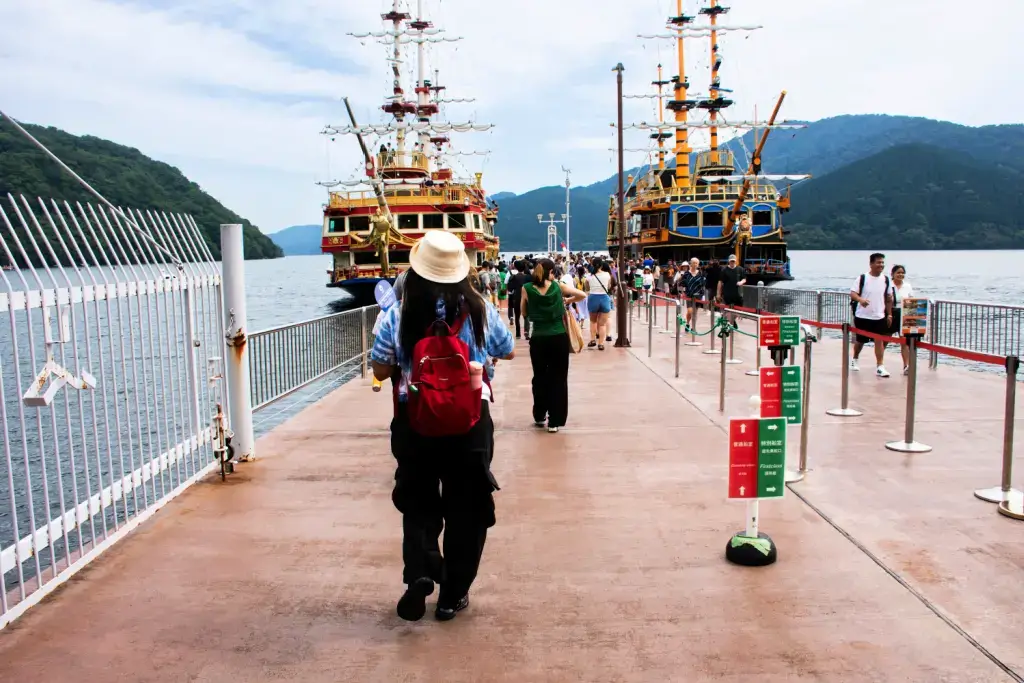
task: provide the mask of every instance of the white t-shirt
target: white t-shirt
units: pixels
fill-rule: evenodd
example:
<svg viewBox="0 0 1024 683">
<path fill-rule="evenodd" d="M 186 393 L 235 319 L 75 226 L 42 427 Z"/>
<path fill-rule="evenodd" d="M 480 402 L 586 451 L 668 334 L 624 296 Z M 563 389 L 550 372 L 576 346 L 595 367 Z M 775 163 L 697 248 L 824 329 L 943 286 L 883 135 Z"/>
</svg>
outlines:
<svg viewBox="0 0 1024 683">
<path fill-rule="evenodd" d="M 897 288 L 895 284 L 892 285 L 892 289 L 894 298 L 894 308 L 901 309 L 902 307 L 902 300 L 915 297 L 912 286 L 908 281 L 904 280 L 902 287 Z"/>
<path fill-rule="evenodd" d="M 568 273 L 564 273 L 559 279 L 559 283 L 566 285 L 566 286 L 575 288 L 575 284 L 572 275 Z"/>
<path fill-rule="evenodd" d="M 643 286 L 648 288 L 653 286 L 654 280 L 654 276 L 650 273 L 645 273 L 642 277 Z"/>
<path fill-rule="evenodd" d="M 878 276 L 873 276 L 868 272 L 864 276 L 864 287 L 860 292 L 860 276 L 855 280 L 851 289 L 852 293 L 859 293 L 861 297 L 869 301 L 867 308 L 858 302 L 856 309 L 855 317 L 867 320 L 883 320 L 885 316 L 886 282 L 891 284 L 891 280 L 884 273 Z"/>
<path fill-rule="evenodd" d="M 611 274 L 605 271 L 600 271 L 595 274 L 588 274 L 586 279 L 588 284 L 590 295 L 601 295 L 610 294 L 611 290 L 611 285 L 612 279 Z"/>
</svg>

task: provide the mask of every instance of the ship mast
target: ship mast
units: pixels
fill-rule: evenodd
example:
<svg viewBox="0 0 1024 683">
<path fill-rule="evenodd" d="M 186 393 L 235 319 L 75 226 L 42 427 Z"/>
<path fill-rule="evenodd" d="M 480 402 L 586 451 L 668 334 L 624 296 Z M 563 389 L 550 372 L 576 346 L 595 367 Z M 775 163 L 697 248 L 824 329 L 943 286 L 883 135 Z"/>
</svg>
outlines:
<svg viewBox="0 0 1024 683">
<path fill-rule="evenodd" d="M 676 16 L 669 19 L 669 23 L 677 29 L 678 76 L 674 79 L 675 83 L 675 94 L 674 99 L 669 106 L 675 111 L 675 121 L 677 125 L 675 131 L 676 187 L 685 188 L 690 186 L 688 130 L 687 126 L 688 110 L 686 103 L 689 84 L 686 76 L 685 61 L 684 33 L 682 29 L 689 23 L 693 21 L 694 17 L 683 15 L 683 0 L 676 0 L 677 10 Z"/>
<path fill-rule="evenodd" d="M 651 83 L 657 87 L 658 116 L 659 124 L 664 124 L 664 99 L 663 88 L 671 82 L 663 80 L 663 69 L 662 64 L 658 64 L 657 80 Z M 660 129 L 650 137 L 657 138 L 658 150 L 658 170 L 661 171 L 665 169 L 665 156 L 664 141 L 667 134 Z"/>
<path fill-rule="evenodd" d="M 429 100 L 431 91 L 430 84 L 426 79 L 425 41 L 420 39 L 417 43 L 417 82 L 415 91 L 417 95 L 417 111 L 420 123 L 428 123 L 431 117 L 439 112 L 439 106 Z M 423 19 L 423 0 L 417 0 L 417 19 L 409 24 L 411 28 L 420 32 L 422 38 L 423 32 L 432 27 L 432 23 Z M 418 134 L 419 151 L 424 154 L 423 160 L 426 164 L 426 153 L 431 135 L 426 129 L 421 129 Z"/>
<path fill-rule="evenodd" d="M 710 0 L 710 7 L 700 9 L 701 13 L 709 15 L 710 23 L 710 46 L 711 80 L 709 95 L 709 100 L 714 103 L 719 100 L 720 94 L 719 89 L 721 85 L 719 71 L 722 61 L 718 41 L 718 27 L 717 20 L 719 15 L 728 12 L 728 8 L 718 6 L 718 0 Z M 716 165 L 719 161 L 718 146 L 718 129 L 717 125 L 718 111 L 717 106 L 710 109 L 710 162 Z"/>
<path fill-rule="evenodd" d="M 400 0 L 393 0 L 392 11 L 388 14 L 384 15 L 383 19 L 392 21 L 393 51 L 392 62 L 393 84 L 393 102 L 384 106 L 384 110 L 393 115 L 397 122 L 396 141 L 396 154 L 399 159 L 404 158 L 405 146 L 405 129 L 403 125 L 404 118 L 407 111 L 407 105 L 404 101 L 404 92 L 401 86 L 401 74 L 400 69 L 402 53 L 401 49 L 402 23 L 410 18 L 408 14 L 400 11 Z"/>
</svg>

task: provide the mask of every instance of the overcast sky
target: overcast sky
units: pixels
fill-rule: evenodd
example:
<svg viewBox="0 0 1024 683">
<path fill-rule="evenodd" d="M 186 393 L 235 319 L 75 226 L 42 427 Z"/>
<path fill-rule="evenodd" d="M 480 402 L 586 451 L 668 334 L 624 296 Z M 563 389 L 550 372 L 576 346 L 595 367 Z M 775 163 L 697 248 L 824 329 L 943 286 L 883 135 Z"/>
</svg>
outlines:
<svg viewBox="0 0 1024 683">
<path fill-rule="evenodd" d="M 319 222 L 325 192 L 315 181 L 353 176 L 361 165 L 355 138 L 340 137 L 332 143 L 318 133 L 326 123 L 347 123 L 339 97 L 349 95 L 361 124 L 381 120 L 380 104 L 390 87 L 384 47 L 344 35 L 348 32 L 383 30 L 380 13 L 390 8 L 391 0 L 0 0 L 0 107 L 18 119 L 110 139 L 174 165 L 223 203 L 269 232 L 294 224 Z M 672 41 L 637 39 L 637 33 L 665 33 L 664 20 L 675 13 L 675 0 L 423 0 L 426 18 L 463 41 L 428 48 L 430 69 L 438 68 L 449 97 L 476 97 L 476 103 L 448 106 L 446 119 L 496 124 L 494 131 L 454 135 L 458 149 L 491 152 L 488 157 L 462 157 L 465 171 L 484 171 L 487 191 L 520 191 L 565 182 L 560 166 L 571 167 L 573 185 L 587 184 L 614 174 L 615 80 L 611 68 L 624 63 L 626 94 L 648 93 L 660 60 L 668 77 L 676 73 Z M 1022 122 L 1024 54 L 1020 38 L 1024 9 L 1022 0 L 992 0 L 973 18 L 961 0 L 734 0 L 722 24 L 765 26 L 757 31 L 722 34 L 722 86 L 736 90 L 731 120 L 766 116 L 781 90 L 788 90 L 782 117 L 812 120 L 849 112 L 917 115 L 975 125 Z M 688 40 L 687 67 L 694 90 L 707 92 L 709 40 Z M 656 120 L 652 100 L 629 100 L 626 121 Z M 627 131 L 627 147 L 646 147 L 646 133 Z M 685 11 L 693 14 L 707 0 L 684 0 Z M 626 164 L 643 163 L 646 155 L 633 152 Z M 402 5 L 416 14 L 416 0 L 403 0 Z"/>
</svg>

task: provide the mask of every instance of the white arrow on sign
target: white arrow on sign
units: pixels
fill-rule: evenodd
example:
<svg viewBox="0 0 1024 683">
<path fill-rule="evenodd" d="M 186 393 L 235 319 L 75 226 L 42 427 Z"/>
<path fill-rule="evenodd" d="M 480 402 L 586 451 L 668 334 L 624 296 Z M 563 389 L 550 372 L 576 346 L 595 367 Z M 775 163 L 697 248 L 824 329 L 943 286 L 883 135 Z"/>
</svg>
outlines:
<svg viewBox="0 0 1024 683">
<path fill-rule="evenodd" d="M 765 373 L 767 377 L 773 377 L 775 373 L 775 371 L 769 371 Z"/>
<path fill-rule="evenodd" d="M 777 430 L 777 425 L 775 424 L 770 424 L 769 426 L 768 424 L 768 429 L 771 431 Z"/>
<path fill-rule="evenodd" d="M 743 486 L 742 485 L 739 489 L 739 491 L 742 497 L 745 493 L 745 487 Z"/>
<path fill-rule="evenodd" d="M 777 489 L 774 487 L 769 487 L 765 489 L 768 492 L 773 492 Z"/>
<path fill-rule="evenodd" d="M 747 427 L 745 423 L 741 423 L 740 429 L 741 433 L 741 434 L 745 434 L 746 430 Z"/>
</svg>

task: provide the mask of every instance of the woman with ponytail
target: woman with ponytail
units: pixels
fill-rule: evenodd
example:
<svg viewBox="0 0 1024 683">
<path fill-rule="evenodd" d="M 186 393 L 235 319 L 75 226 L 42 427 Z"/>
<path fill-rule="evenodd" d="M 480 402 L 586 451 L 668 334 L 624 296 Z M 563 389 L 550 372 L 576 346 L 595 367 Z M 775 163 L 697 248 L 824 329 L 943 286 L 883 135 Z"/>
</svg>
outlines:
<svg viewBox="0 0 1024 683">
<path fill-rule="evenodd" d="M 533 371 L 533 416 L 536 427 L 547 427 L 548 432 L 554 433 L 566 423 L 568 408 L 568 376 L 570 345 L 563 317 L 567 305 L 584 299 L 587 295 L 572 286 L 557 281 L 555 274 L 555 264 L 549 259 L 540 259 L 532 272 L 532 281 L 524 286 L 521 297 L 521 310 L 532 326 L 532 333 L 530 337 L 530 354 Z"/>
</svg>

